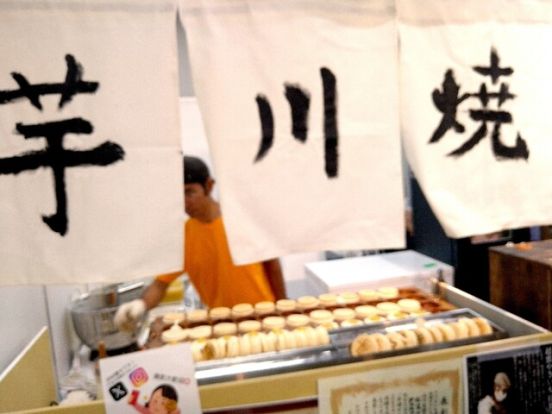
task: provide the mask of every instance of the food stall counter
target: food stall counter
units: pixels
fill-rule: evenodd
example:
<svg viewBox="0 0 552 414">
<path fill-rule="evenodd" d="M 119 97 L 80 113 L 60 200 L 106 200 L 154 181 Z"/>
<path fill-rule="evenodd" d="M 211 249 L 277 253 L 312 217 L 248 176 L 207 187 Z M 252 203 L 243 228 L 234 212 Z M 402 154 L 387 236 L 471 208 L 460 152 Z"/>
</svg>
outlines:
<svg viewBox="0 0 552 414">
<path fill-rule="evenodd" d="M 368 354 L 359 360 L 347 363 L 303 369 L 299 365 L 296 370 L 281 373 L 267 372 L 267 376 L 260 376 L 242 379 L 238 376 L 234 380 L 200 385 L 199 390 L 202 408 L 206 412 L 267 412 L 316 412 L 318 401 L 318 380 L 393 367 L 403 367 L 428 362 L 451 362 L 460 366 L 464 356 L 478 352 L 495 351 L 522 345 L 536 345 L 552 341 L 552 333 L 544 329 L 444 283 L 439 283 L 435 286 L 444 299 L 458 307 L 471 309 L 499 326 L 506 327 L 510 337 L 452 347 L 397 355 L 378 359 Z M 52 407 L 28 411 L 30 413 L 65 413 L 104 414 L 104 407 L 101 401 L 66 407 Z"/>
</svg>

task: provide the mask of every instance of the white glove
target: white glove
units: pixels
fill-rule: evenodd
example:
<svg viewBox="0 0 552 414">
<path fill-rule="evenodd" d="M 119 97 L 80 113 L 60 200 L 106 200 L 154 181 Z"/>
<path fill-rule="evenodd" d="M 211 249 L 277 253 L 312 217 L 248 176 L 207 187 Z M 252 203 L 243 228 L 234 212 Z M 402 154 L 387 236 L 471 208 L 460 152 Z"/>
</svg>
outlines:
<svg viewBox="0 0 552 414">
<path fill-rule="evenodd" d="M 134 331 L 138 323 L 142 318 L 146 310 L 146 305 L 143 299 L 136 299 L 135 300 L 125 303 L 119 306 L 116 313 L 113 321 L 115 326 L 120 330 L 132 332 Z"/>
</svg>

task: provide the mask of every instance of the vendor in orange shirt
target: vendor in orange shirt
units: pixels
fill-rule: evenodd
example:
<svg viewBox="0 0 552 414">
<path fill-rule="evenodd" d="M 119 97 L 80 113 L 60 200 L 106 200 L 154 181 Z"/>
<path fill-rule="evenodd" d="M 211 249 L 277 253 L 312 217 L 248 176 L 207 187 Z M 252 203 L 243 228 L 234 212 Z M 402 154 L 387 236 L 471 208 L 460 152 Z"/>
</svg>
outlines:
<svg viewBox="0 0 552 414">
<path fill-rule="evenodd" d="M 273 301 L 284 298 L 286 294 L 279 259 L 273 259 L 259 263 L 237 266 L 233 264 L 228 245 L 221 214 L 220 205 L 211 195 L 215 181 L 210 175 L 208 168 L 203 161 L 195 157 L 184 156 L 184 172 L 185 210 L 190 217 L 186 222 L 184 228 L 185 243 L 184 256 L 184 271 L 188 274 L 203 303 L 209 307 L 225 306 L 230 307 L 238 303 L 254 303 L 262 301 Z M 169 284 L 184 272 L 180 271 L 170 274 L 160 275 L 144 291 L 142 298 L 121 305 L 117 311 L 114 321 L 117 327 L 124 329 L 130 329 L 137 320 L 141 318 L 145 311 L 157 306 L 163 297 Z"/>
</svg>

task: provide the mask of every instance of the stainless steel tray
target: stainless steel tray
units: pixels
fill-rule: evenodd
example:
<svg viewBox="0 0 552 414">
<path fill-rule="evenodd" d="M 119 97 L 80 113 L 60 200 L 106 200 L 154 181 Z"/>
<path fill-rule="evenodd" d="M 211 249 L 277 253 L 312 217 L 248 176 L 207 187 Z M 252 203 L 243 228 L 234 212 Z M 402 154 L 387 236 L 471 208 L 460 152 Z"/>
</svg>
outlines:
<svg viewBox="0 0 552 414">
<path fill-rule="evenodd" d="M 200 385 L 205 384 L 229 381 L 239 379 L 249 378 L 315 368 L 335 364 L 334 359 L 336 348 L 332 345 L 263 353 L 249 356 L 230 358 L 208 361 L 204 361 L 196 363 L 196 379 Z"/>
<path fill-rule="evenodd" d="M 316 368 L 400 355 L 446 348 L 501 339 L 507 337 L 508 333 L 503 329 L 487 319 L 493 329 L 493 334 L 432 344 L 375 353 L 358 357 L 351 356 L 350 345 L 354 338 L 363 333 L 383 333 L 418 328 L 418 318 L 410 318 L 391 322 L 387 321 L 380 323 L 337 329 L 330 331 L 330 344 L 326 346 L 315 347 L 266 353 L 248 356 L 200 362 L 196 363 L 196 378 L 199 384 L 206 384 L 236 380 Z M 455 321 L 462 317 L 482 317 L 477 313 L 468 308 L 449 311 L 431 315 L 423 318 L 427 327 L 437 323 L 445 323 Z"/>
<path fill-rule="evenodd" d="M 462 308 L 444 312 L 428 315 L 422 318 L 418 317 L 409 318 L 396 321 L 387 321 L 369 325 L 362 325 L 334 330 L 330 332 L 331 342 L 338 347 L 348 346 L 356 336 L 362 333 L 388 333 L 401 330 L 416 329 L 419 325 L 418 321 L 422 319 L 425 326 L 431 326 L 438 323 L 447 323 L 456 321 L 462 317 L 474 318 L 483 316 L 470 309 L 466 308 Z M 489 335 L 485 335 L 439 343 L 432 344 L 431 346 L 427 345 L 433 349 L 433 345 L 442 345 L 435 348 L 447 348 L 452 345 L 457 346 L 457 342 L 466 343 L 475 343 L 504 338 L 508 336 L 505 330 L 486 318 L 483 318 L 487 320 L 493 329 L 493 333 Z M 410 348 L 417 352 L 422 346 Z"/>
</svg>

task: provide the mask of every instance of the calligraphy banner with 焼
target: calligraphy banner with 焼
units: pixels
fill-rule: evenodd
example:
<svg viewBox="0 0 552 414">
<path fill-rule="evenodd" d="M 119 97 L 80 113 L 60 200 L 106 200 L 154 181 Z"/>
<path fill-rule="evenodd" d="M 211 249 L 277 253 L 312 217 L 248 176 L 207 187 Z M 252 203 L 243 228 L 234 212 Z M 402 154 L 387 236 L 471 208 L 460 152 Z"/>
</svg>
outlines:
<svg viewBox="0 0 552 414">
<path fill-rule="evenodd" d="M 174 20 L 176 5 L 171 1 L 0 1 L 0 206 L 0 284 L 121 281 L 182 268 L 182 176 L 178 121 L 176 38 Z"/>
<path fill-rule="evenodd" d="M 404 245 L 404 223 L 398 116 L 397 53 L 397 37 L 393 1 L 325 0 L 257 0 L 251 1 L 188 0 L 180 2 L 181 17 L 187 34 L 194 85 L 203 118 L 220 189 L 223 216 L 234 261 L 240 264 L 295 252 L 334 249 L 363 249 L 400 247 Z"/>
<path fill-rule="evenodd" d="M 514 228 L 552 223 L 552 162 L 552 118 L 549 110 L 552 93 L 552 60 L 547 57 L 552 35 L 552 3 L 544 1 L 522 2 L 516 1 L 442 0 L 397 0 L 400 39 L 402 127 L 407 158 L 434 212 L 448 235 L 456 238 Z"/>
</svg>

